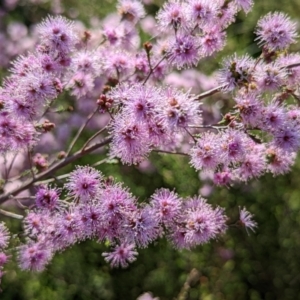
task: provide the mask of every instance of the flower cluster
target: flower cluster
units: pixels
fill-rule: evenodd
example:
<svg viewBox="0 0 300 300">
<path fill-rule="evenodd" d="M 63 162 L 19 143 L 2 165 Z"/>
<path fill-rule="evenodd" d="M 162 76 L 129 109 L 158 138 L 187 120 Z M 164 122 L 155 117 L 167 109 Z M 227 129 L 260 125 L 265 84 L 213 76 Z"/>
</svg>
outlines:
<svg viewBox="0 0 300 300">
<path fill-rule="evenodd" d="M 170 88 L 157 88 L 141 84 L 134 84 L 130 86 L 122 84 L 118 86 L 109 93 L 108 96 L 116 106 L 121 106 L 111 125 L 111 132 L 113 139 L 111 147 L 111 155 L 120 158 L 122 162 L 130 164 L 139 162 L 154 148 L 162 149 L 166 147 L 176 147 L 174 135 L 190 125 L 199 124 L 201 117 L 200 105 L 196 98 L 188 93 L 184 93 Z"/>
<path fill-rule="evenodd" d="M 65 187 L 72 200 L 67 202 L 61 199 L 58 189 L 41 187 L 37 190 L 35 209 L 28 213 L 24 221 L 24 228 L 27 238 L 26 243 L 19 247 L 18 254 L 20 267 L 27 270 L 42 271 L 49 262 L 55 253 L 86 239 L 95 239 L 100 242 L 106 240 L 115 248 L 111 252 L 103 253 L 106 261 L 110 262 L 113 267 L 121 266 L 126 267 L 128 263 L 134 261 L 137 254 L 135 248 L 146 247 L 153 241 L 164 235 L 178 248 L 191 248 L 215 238 L 226 231 L 226 217 L 223 210 L 219 206 L 215 209 L 200 197 L 189 198 L 184 200 L 175 193 L 166 189 L 157 190 L 153 195 L 147 205 L 139 205 L 136 198 L 125 188 L 120 184 L 113 181 L 104 179 L 101 173 L 90 167 L 80 167 L 71 173 Z M 0 246 L 5 246 L 7 242 L 6 230 L 3 230 L 3 241 Z"/>
<path fill-rule="evenodd" d="M 0 101 L 2 108 L 0 111 L 0 134 L 1 138 L 0 147 L 0 152 L 5 152 L 9 150 L 19 150 L 23 148 L 30 148 L 36 143 L 37 133 L 34 125 L 34 121 L 41 117 L 43 107 L 54 100 L 62 91 L 62 83 L 64 68 L 70 65 L 70 54 L 74 46 L 76 41 L 71 22 L 61 16 L 54 19 L 49 17 L 38 28 L 42 41 L 36 52 L 23 57 L 20 57 L 14 62 L 11 75 L 6 79 L 4 87 L 0 91 Z"/>
<path fill-rule="evenodd" d="M 294 43 L 297 36 L 296 29 L 296 23 L 290 21 L 288 16 L 283 13 L 274 12 L 276 13 L 269 13 L 258 21 L 257 36 L 260 44 L 265 46 L 269 50 L 273 51 L 280 50 L 287 48 L 290 44 Z"/>
<path fill-rule="evenodd" d="M 60 175 L 68 182 L 58 188 L 45 185 L 45 181 L 60 180 L 52 177 L 55 171 L 95 150 L 109 146 L 108 157 L 129 165 L 138 165 L 149 156 L 152 151 L 184 155 L 190 158 L 190 163 L 197 171 L 210 173 L 215 184 L 228 186 L 234 181 L 247 181 L 269 172 L 276 175 L 288 172 L 300 148 L 300 111 L 299 107 L 300 57 L 298 53 L 288 54 L 288 48 L 297 39 L 296 24 L 282 13 L 270 13 L 259 20 L 256 31 L 258 43 L 263 46 L 261 56 L 255 59 L 246 54 L 240 56 L 234 54 L 224 59 L 218 73 L 209 77 L 192 68 L 198 66 L 200 59 L 211 56 L 225 47 L 227 27 L 234 22 L 238 11 L 250 12 L 253 0 L 212 1 L 204 0 L 166 1 L 155 17 L 150 15 L 146 17 L 146 10 L 140 1 L 119 0 L 117 6 L 118 14 L 114 14 L 100 22 L 100 28 L 86 30 L 63 17 L 47 17 L 37 28 L 40 41 L 33 51 L 15 60 L 0 92 L 0 150 L 6 169 L 2 172 L 4 193 L 0 197 L 1 204 L 34 184 L 38 186 L 33 209 L 29 209 L 23 222 L 26 238 L 25 243 L 18 247 L 19 266 L 24 270 L 42 271 L 56 253 L 84 240 L 93 239 L 110 244 L 113 250 L 103 253 L 104 259 L 114 267 L 125 267 L 136 259 L 137 249 L 146 247 L 158 238 L 165 236 L 174 247 L 189 249 L 218 237 L 227 230 L 225 211 L 219 207 L 214 208 L 199 196 L 183 198 L 171 190 L 160 188 L 144 203 L 140 203 L 123 185 L 103 176 L 100 172 L 90 166 L 78 167 L 68 175 Z M 218 92 L 228 95 L 226 110 L 233 102 L 233 108 L 228 111 L 221 110 L 211 101 L 202 104 L 201 100 Z M 0 278 L 4 264 L 8 258 L 2 251 L 7 247 L 9 234 L 5 226 L 0 222 Z M 244 207 L 240 212 L 239 224 L 252 230 L 257 226 Z M 85 128 L 95 131 L 78 151 L 73 151 Z M 23 153 L 29 166 L 26 170 L 15 163 L 15 158 L 7 158 L 12 153 Z M 79 130 L 65 151 L 61 151 L 71 137 L 73 127 Z M 141 46 L 140 30 L 152 39 Z M 68 109 L 60 108 L 62 94 L 67 95 Z M 20 181 L 9 191 L 6 185 L 15 178 Z"/>
<path fill-rule="evenodd" d="M 175 0 L 171 1 L 167 1 L 157 15 L 158 28 L 170 39 L 167 45 L 166 53 L 169 63 L 179 69 L 189 67 L 196 66 L 201 58 L 211 55 L 224 47 L 226 35 L 224 31 L 235 19 L 237 12 L 242 9 L 247 12 L 251 9 L 252 1 L 233 1 L 228 3 L 225 1 L 219 1 L 213 2 L 205 0 L 198 0 L 180 1 Z"/>
</svg>

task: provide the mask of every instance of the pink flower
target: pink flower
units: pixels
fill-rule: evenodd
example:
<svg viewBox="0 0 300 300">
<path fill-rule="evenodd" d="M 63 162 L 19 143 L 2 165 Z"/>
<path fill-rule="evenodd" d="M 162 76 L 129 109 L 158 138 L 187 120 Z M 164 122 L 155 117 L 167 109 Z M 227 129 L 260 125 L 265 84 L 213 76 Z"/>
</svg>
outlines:
<svg viewBox="0 0 300 300">
<path fill-rule="evenodd" d="M 155 212 L 153 208 L 148 205 L 138 209 L 126 215 L 126 219 L 123 226 L 124 228 L 124 235 L 129 242 L 135 243 L 139 247 L 145 248 L 150 243 L 159 237 L 161 233 L 161 229 L 158 221 L 155 216 Z"/>
<path fill-rule="evenodd" d="M 112 53 L 113 52 L 109 51 L 105 53 L 104 64 L 104 68 L 108 76 L 111 76 L 115 78 L 124 77 L 122 76 L 127 75 L 134 71 L 134 67 L 132 58 L 131 57 L 130 53 L 123 51 L 116 51 Z"/>
<path fill-rule="evenodd" d="M 150 151 L 150 142 L 148 137 L 148 133 L 145 124 L 138 123 L 131 119 L 127 119 L 127 115 L 121 113 L 115 116 L 115 120 L 112 126 L 113 127 L 111 132 L 113 137 L 113 140 L 111 144 L 110 155 L 112 157 L 116 157 L 120 158 L 123 163 L 130 164 L 135 164 L 141 161 L 145 157 L 147 156 Z"/>
<path fill-rule="evenodd" d="M 199 50 L 200 46 L 197 41 L 197 39 L 192 36 L 186 34 L 184 35 L 177 36 L 174 42 L 170 44 L 169 49 L 167 53 L 168 55 L 168 59 L 169 63 L 177 67 L 178 69 L 195 66 L 197 65 L 200 58 L 200 52 Z"/>
<path fill-rule="evenodd" d="M 133 0 L 119 0 L 118 2 L 118 6 L 117 6 L 119 14 L 122 16 L 122 19 L 130 22 L 135 23 L 145 16 L 145 11 L 143 5 L 139 2 L 141 1 Z"/>
<path fill-rule="evenodd" d="M 5 264 L 6 264 L 9 259 L 9 256 L 4 253 L 5 252 L 0 252 L 0 271 Z"/>
<path fill-rule="evenodd" d="M 245 156 L 245 157 L 236 171 L 236 177 L 241 180 L 244 181 L 248 181 L 248 180 L 253 178 L 254 177 L 259 177 L 265 172 L 266 168 L 265 149 L 263 145 L 255 145 L 255 144 L 250 147 Z"/>
<path fill-rule="evenodd" d="M 59 195 L 59 190 L 54 188 L 49 188 L 44 186 L 40 186 L 36 194 L 36 206 L 41 209 L 53 210 L 54 209 L 58 207 Z"/>
<path fill-rule="evenodd" d="M 262 123 L 261 125 L 264 130 L 271 132 L 273 132 L 285 126 L 285 122 L 287 117 L 286 108 L 275 101 L 270 103 L 262 110 Z"/>
<path fill-rule="evenodd" d="M 237 108 L 239 109 L 240 113 L 240 115 L 244 124 L 253 127 L 260 127 L 262 118 L 262 114 L 264 110 L 263 104 L 260 98 L 260 96 L 255 93 L 242 93 L 238 95 L 237 95 L 234 100 L 235 100 L 237 104 Z"/>
<path fill-rule="evenodd" d="M 191 150 L 191 165 L 197 170 L 214 170 L 220 162 L 220 151 L 219 147 L 220 139 L 220 135 L 218 134 L 208 132 L 203 134 L 202 134 L 195 145 Z"/>
<path fill-rule="evenodd" d="M 73 24 L 74 23 L 61 16 L 55 17 L 50 16 L 42 22 L 38 27 L 38 32 L 42 41 L 42 45 L 55 54 L 56 51 L 64 54 L 70 52 L 74 45 L 76 41 L 76 37 L 73 30 Z"/>
<path fill-rule="evenodd" d="M 239 10 L 240 8 L 242 9 L 246 12 L 244 13 L 248 13 L 251 9 L 253 5 L 253 0 L 234 0 L 234 4 L 238 7 Z"/>
<path fill-rule="evenodd" d="M 287 152 L 280 148 L 274 147 L 270 147 L 270 148 L 266 150 L 267 157 L 268 163 L 268 168 L 267 166 L 268 171 L 272 173 L 275 176 L 280 174 L 284 174 L 290 171 L 291 167 L 295 162 L 296 157 L 296 153 L 294 152 Z"/>
<path fill-rule="evenodd" d="M 102 174 L 95 169 L 87 166 L 83 167 L 77 166 L 77 169 L 71 173 L 69 177 L 68 182 L 65 186 L 69 191 L 70 195 L 74 196 L 75 198 L 79 198 L 80 200 L 85 202 L 90 201 L 95 198 L 101 186 Z"/>
<path fill-rule="evenodd" d="M 18 255 L 19 265 L 21 269 L 39 272 L 43 271 L 45 267 L 49 262 L 52 258 L 53 254 L 49 246 L 45 245 L 42 243 L 37 242 L 37 243 L 30 242 L 29 244 L 26 244 L 19 247 L 19 251 Z"/>
<path fill-rule="evenodd" d="M 226 34 L 219 26 L 215 25 L 216 26 L 211 27 L 205 31 L 203 36 L 200 39 L 201 50 L 200 50 L 202 55 L 205 56 L 210 56 L 215 52 L 222 50 L 225 45 L 225 42 Z"/>
<path fill-rule="evenodd" d="M 291 44 L 294 43 L 297 36 L 296 29 L 296 23 L 291 21 L 289 17 L 285 14 L 280 12 L 273 12 L 275 13 L 270 12 L 265 16 L 258 21 L 256 33 L 258 37 L 257 36 L 257 40 L 259 40 L 259 44 L 264 45 L 271 51 L 282 50 L 286 48 Z"/>
<path fill-rule="evenodd" d="M 296 88 L 299 83 L 300 73 L 300 66 L 297 67 L 289 68 L 286 73 L 286 81 L 290 89 L 291 88 Z M 285 68 L 286 66 L 299 63 L 300 59 L 300 54 L 296 53 L 292 53 L 284 56 L 280 56 L 276 61 L 282 68 Z"/>
<path fill-rule="evenodd" d="M 192 0 L 188 1 L 187 9 L 187 13 L 188 19 L 195 23 L 201 28 L 204 26 L 207 27 L 211 25 L 215 22 L 216 22 L 218 13 L 219 13 L 219 9 L 218 4 L 212 1 L 208 0 Z"/>
<path fill-rule="evenodd" d="M 162 107 L 160 107 L 161 115 L 165 120 L 166 124 L 170 129 L 171 131 L 176 130 L 180 130 L 191 125 L 202 123 L 200 104 L 198 100 L 192 95 L 188 92 L 185 92 L 171 88 L 169 88 L 164 91 L 164 95 L 165 101 L 161 102 Z"/>
<path fill-rule="evenodd" d="M 276 147 L 280 148 L 285 151 L 290 152 L 295 152 L 299 150 L 300 146 L 300 130 L 299 126 L 294 127 L 290 127 L 289 124 L 285 124 L 282 128 L 280 128 L 273 133 L 274 137 L 274 143 Z"/>
<path fill-rule="evenodd" d="M 188 27 L 188 23 L 187 16 L 185 12 L 186 8 L 185 4 L 177 0 L 169 0 L 171 1 L 167 1 L 159 11 L 156 18 L 157 18 L 157 22 L 159 26 L 160 30 L 165 31 L 168 29 L 172 29 L 176 31 L 181 28 L 186 28 Z"/>
<path fill-rule="evenodd" d="M 229 169 L 225 169 L 227 170 L 224 170 L 214 173 L 213 181 L 214 183 L 215 184 L 219 186 L 227 186 L 231 183 L 232 179 L 232 175 L 233 176 Z"/>
<path fill-rule="evenodd" d="M 257 223 L 252 219 L 253 217 L 253 215 L 249 212 L 247 211 L 245 207 L 241 210 L 239 207 L 240 213 L 240 220 L 239 220 L 241 225 L 246 228 L 247 234 L 248 232 L 248 228 L 252 230 L 253 232 L 256 227 L 257 227 Z"/>
<path fill-rule="evenodd" d="M 201 244 L 208 242 L 211 239 L 216 238 L 217 235 L 225 231 L 227 227 L 225 223 L 226 222 L 226 218 L 224 214 L 224 210 L 218 207 L 214 210 L 206 201 L 206 200 L 200 197 L 195 197 L 190 199 L 185 202 L 184 212 L 184 219 L 185 227 L 186 231 L 185 238 L 186 243 L 192 247 Z"/>
<path fill-rule="evenodd" d="M 286 70 L 282 69 L 275 61 L 275 63 L 269 64 L 259 64 L 256 68 L 254 72 L 253 76 L 257 84 L 260 91 L 260 92 L 269 91 L 273 91 L 279 89 L 285 82 L 285 80 L 287 76 Z"/>
<path fill-rule="evenodd" d="M 150 203 L 154 210 L 154 213 L 157 218 L 160 222 L 162 222 L 167 226 L 173 223 L 179 216 L 181 211 L 182 203 L 182 202 L 178 195 L 174 192 L 170 191 L 167 189 L 159 189 L 152 195 Z"/>
<path fill-rule="evenodd" d="M 9 232 L 7 228 L 2 221 L 0 224 L 0 250 L 6 248 L 8 245 L 9 240 L 10 236 Z"/>
<path fill-rule="evenodd" d="M 223 64 L 223 68 L 219 72 L 219 83 L 223 86 L 225 90 L 229 90 L 230 91 L 237 87 L 246 86 L 250 81 L 251 74 L 254 64 L 254 60 L 250 58 L 250 57 L 246 55 L 238 58 L 236 54 L 228 58 L 224 59 Z"/>
<path fill-rule="evenodd" d="M 130 263 L 136 260 L 136 256 L 139 254 L 134 250 L 135 246 L 134 244 L 123 243 L 118 246 L 116 246 L 112 252 L 105 252 L 101 255 L 104 256 L 105 260 L 106 261 L 110 263 L 111 267 L 118 267 L 120 266 L 124 268 L 128 266 L 128 263 Z"/>
</svg>

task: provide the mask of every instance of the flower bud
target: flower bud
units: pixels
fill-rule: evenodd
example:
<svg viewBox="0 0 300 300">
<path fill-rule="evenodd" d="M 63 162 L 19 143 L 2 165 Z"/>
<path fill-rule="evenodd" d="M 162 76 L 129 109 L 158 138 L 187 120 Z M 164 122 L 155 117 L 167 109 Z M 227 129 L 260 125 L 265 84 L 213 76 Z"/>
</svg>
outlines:
<svg viewBox="0 0 300 300">
<path fill-rule="evenodd" d="M 41 128 L 45 131 L 43 132 L 48 132 L 55 128 L 55 124 L 50 122 L 49 120 L 45 120 L 41 127 L 43 127 Z"/>
<path fill-rule="evenodd" d="M 149 42 L 145 42 L 143 45 L 143 46 L 147 53 L 149 53 L 152 49 L 153 45 Z"/>
<path fill-rule="evenodd" d="M 103 112 L 108 110 L 112 107 L 113 101 L 114 100 L 108 97 L 104 94 L 102 94 L 97 101 L 97 105 L 99 106 L 101 112 L 102 110 Z"/>
<path fill-rule="evenodd" d="M 37 153 L 33 158 L 33 163 L 36 168 L 40 171 L 43 171 L 47 169 L 49 165 L 47 159 L 46 160 L 46 155 L 43 155 L 39 153 Z"/>
<path fill-rule="evenodd" d="M 67 155 L 65 151 L 61 151 L 57 154 L 57 158 L 60 159 L 62 159 L 66 157 L 66 155 Z"/>
</svg>

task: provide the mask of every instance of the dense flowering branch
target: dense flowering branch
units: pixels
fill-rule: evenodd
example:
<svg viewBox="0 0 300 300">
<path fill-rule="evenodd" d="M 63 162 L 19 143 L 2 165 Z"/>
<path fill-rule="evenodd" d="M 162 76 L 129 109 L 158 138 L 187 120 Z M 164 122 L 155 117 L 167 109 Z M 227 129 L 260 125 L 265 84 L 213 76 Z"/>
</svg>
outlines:
<svg viewBox="0 0 300 300">
<path fill-rule="evenodd" d="M 83 156 L 92 152 L 102 147 L 107 145 L 111 142 L 111 138 L 109 137 L 102 142 L 96 143 L 82 150 L 77 151 L 77 152 L 70 156 L 65 158 L 58 162 L 53 164 L 50 168 L 39 174 L 33 178 L 26 181 L 20 186 L 6 194 L 0 196 L 0 204 L 1 204 L 8 200 L 8 199 L 17 195 L 22 191 L 27 189 L 32 186 L 32 184 L 50 176 L 56 171 L 72 163 Z"/>
<path fill-rule="evenodd" d="M 52 257 L 55 252 L 63 250 L 77 242 L 87 239 L 108 240 L 113 245 L 117 245 L 112 252 L 103 254 L 112 266 L 127 266 L 128 262 L 134 261 L 137 253 L 134 249 L 138 247 L 145 247 L 151 242 L 165 234 L 176 248 L 189 248 L 205 243 L 223 233 L 227 228 L 224 210 L 219 207 L 214 208 L 207 203 L 205 199 L 198 197 L 189 198 L 184 201 L 177 194 L 166 189 L 157 190 L 152 196 L 148 205 L 139 205 L 137 201 L 125 187 L 110 180 L 106 180 L 101 173 L 90 167 L 79 167 L 71 173 L 65 187 L 68 196 L 72 200 L 67 202 L 60 198 L 60 193 L 58 189 L 40 186 L 36 194 L 35 203 L 35 210 L 28 212 L 24 222 L 25 231 L 30 241 L 19 248 L 19 259 L 22 268 L 38 271 L 42 270 Z"/>
<path fill-rule="evenodd" d="M 136 248 L 142 248 L 164 235 L 174 247 L 189 249 L 218 237 L 227 230 L 227 218 L 221 206 L 214 208 L 200 196 L 181 198 L 176 192 L 161 188 L 154 193 L 146 204 L 140 205 L 135 197 L 125 188 L 91 167 L 79 167 L 67 176 L 62 175 L 61 180 L 67 180 L 63 187 L 66 197 L 61 197 L 61 189 L 45 185 L 56 171 L 105 146 L 109 146 L 108 159 L 119 159 L 122 164 L 138 165 L 153 152 L 188 156 L 192 167 L 211 176 L 215 184 L 228 186 L 235 181 L 248 181 L 269 172 L 276 175 L 288 172 L 300 147 L 300 108 L 286 100 L 293 96 L 292 101 L 299 99 L 300 55 L 287 53 L 289 46 L 297 41 L 296 24 L 283 13 L 269 13 L 258 21 L 256 35 L 263 52 L 258 59 L 234 54 L 224 59 L 216 77 L 218 83 L 206 88 L 197 88 L 202 74 L 194 69 L 194 84 L 188 77 L 186 90 L 181 88 L 186 70 L 197 66 L 201 60 L 222 50 L 226 42 L 226 28 L 234 21 L 239 10 L 249 13 L 253 4 L 252 0 L 211 1 L 203 0 L 167 1 L 152 20 L 157 26 L 147 31 L 154 38 L 140 47 L 138 24 L 146 14 L 142 2 L 122 0 L 118 2 L 119 15 L 102 22 L 101 43 L 94 43 L 87 30 L 81 39 L 77 36 L 74 23 L 62 17 L 49 17 L 37 27 L 41 40 L 33 53 L 18 58 L 0 91 L 0 152 L 5 156 L 12 152 L 22 153 L 28 150 L 29 168 L 32 177 L 0 196 L 0 205 L 38 182 L 33 208 L 26 213 L 23 224 L 27 241 L 17 249 L 20 267 L 27 270 L 42 271 L 56 253 L 86 239 L 109 242 L 113 250 L 102 254 L 111 265 L 125 267 L 137 258 Z M 60 160 L 49 163 L 47 150 L 44 155 L 35 150 L 42 147 L 46 135 L 53 137 L 50 144 L 58 141 L 52 132 L 59 136 L 59 127 L 72 122 L 82 124 L 66 150 L 58 155 Z M 221 117 L 223 111 L 214 116 L 198 101 L 225 92 L 235 105 Z M 233 224 L 253 230 L 257 226 L 251 215 L 244 207 L 240 212 L 240 220 Z M 79 151 L 71 154 L 85 129 L 89 127 L 97 132 L 89 137 Z M 5 226 L 0 223 L 0 251 L 6 249 L 9 234 Z M 10 180 L 23 177 L 9 177 L 15 161 L 15 156 L 4 174 L 3 191 Z M 56 106 L 64 94 L 72 97 L 72 107 Z M 70 136 L 62 134 L 60 141 L 63 145 Z M 102 138 L 100 142 L 90 145 L 95 138 Z M 7 257 L 2 255 L 2 261 L 6 263 Z M 11 213 L 1 210 L 6 216 Z M 0 277 L 3 268 L 0 262 Z M 104 130 L 108 135 L 103 139 Z"/>
</svg>

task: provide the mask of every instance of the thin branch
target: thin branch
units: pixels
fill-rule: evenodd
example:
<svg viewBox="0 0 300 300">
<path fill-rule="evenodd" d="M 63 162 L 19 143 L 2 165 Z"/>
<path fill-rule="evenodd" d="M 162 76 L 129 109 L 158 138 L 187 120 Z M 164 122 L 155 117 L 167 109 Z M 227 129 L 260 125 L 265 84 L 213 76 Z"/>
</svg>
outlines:
<svg viewBox="0 0 300 300">
<path fill-rule="evenodd" d="M 67 151 L 67 154 L 65 155 L 69 156 L 69 155 L 77 141 L 81 134 L 92 118 L 96 113 L 98 110 L 98 106 L 93 112 L 89 114 L 86 120 L 79 129 L 76 135 L 72 141 Z"/>
<path fill-rule="evenodd" d="M 18 154 L 17 152 L 12 159 L 6 173 L 5 184 L 8 182 L 10 172 L 12 168 L 16 158 Z"/>
<path fill-rule="evenodd" d="M 30 174 L 31 173 L 30 169 L 27 169 L 25 170 L 20 174 L 16 176 L 9 178 L 8 182 L 13 182 L 13 181 L 21 179 L 21 178 L 26 176 Z"/>
<path fill-rule="evenodd" d="M 201 275 L 198 270 L 194 268 L 195 269 L 192 269 L 188 275 L 186 280 L 177 298 L 177 300 L 184 300 L 188 299 L 188 294 L 192 286 L 198 283 Z"/>
<path fill-rule="evenodd" d="M 41 181 L 38 181 L 33 184 L 35 185 L 39 185 L 46 184 L 59 180 L 67 178 L 70 174 L 71 173 L 68 173 L 55 177 Z"/>
<path fill-rule="evenodd" d="M 30 151 L 28 147 L 27 152 L 27 156 L 29 164 L 31 174 L 32 174 L 33 179 L 35 178 L 35 174 L 33 169 L 32 162 L 31 152 Z"/>
<path fill-rule="evenodd" d="M 151 53 L 147 52 L 147 59 L 148 65 L 151 71 L 152 69 L 153 71 L 151 60 L 150 54 Z"/>
<path fill-rule="evenodd" d="M 162 153 L 169 154 L 180 155 L 185 156 L 189 156 L 187 153 L 179 152 L 165 151 L 167 150 L 154 149 L 153 152 Z"/>
<path fill-rule="evenodd" d="M 153 72 L 159 65 L 165 58 L 166 60 L 167 55 L 165 54 L 159 62 L 158 60 L 158 62 L 154 67 L 150 69 L 150 71 L 145 79 L 143 83 L 144 86 L 145 84 L 148 80 L 152 74 Z"/>
<path fill-rule="evenodd" d="M 24 216 L 20 215 L 10 212 L 0 209 L 0 214 L 1 214 L 5 216 L 10 217 L 17 219 L 23 219 L 23 217 Z"/>
<path fill-rule="evenodd" d="M 28 208 L 28 207 L 22 204 L 19 200 L 15 199 L 16 202 L 19 208 L 20 207 L 21 209 L 25 209 L 24 210 Z"/>
<path fill-rule="evenodd" d="M 196 97 L 197 100 L 200 100 L 207 97 L 219 92 L 227 85 L 222 85 L 217 87 L 216 87 L 208 91 L 202 93 L 197 96 Z M 299 67 L 300 65 L 300 63 L 294 63 L 296 64 L 292 64 L 285 67 L 286 68 L 290 68 Z"/>
<path fill-rule="evenodd" d="M 105 36 L 103 39 L 99 44 L 96 49 L 97 51 L 100 47 L 100 46 L 104 44 L 107 40 L 107 39 Z"/>
<path fill-rule="evenodd" d="M 27 197 L 14 197 L 13 200 L 20 201 L 34 199 L 37 197 L 33 196 L 29 196 Z"/>
<path fill-rule="evenodd" d="M 223 85 L 216 87 L 212 89 L 202 93 L 197 96 L 196 97 L 197 100 L 200 100 L 204 98 L 208 97 L 217 93 L 221 91 L 222 91 L 222 89 L 226 87 L 226 85 Z M 286 66 L 285 68 L 290 68 L 299 67 L 300 65 L 300 61 L 299 63 L 291 64 Z"/>
<path fill-rule="evenodd" d="M 137 74 L 137 73 L 136 69 L 132 74 L 129 75 L 121 81 L 120 80 L 120 84 L 122 82 L 126 82 L 128 80 L 136 74 Z"/>
<path fill-rule="evenodd" d="M 208 97 L 217 93 L 221 91 L 225 86 L 226 85 L 222 85 L 220 86 L 219 86 L 207 91 L 200 94 L 195 97 L 198 100 L 200 100 L 204 98 Z"/>
<path fill-rule="evenodd" d="M 6 201 L 10 198 L 17 195 L 22 191 L 27 189 L 28 188 L 33 184 L 36 182 L 41 180 L 49 176 L 49 175 L 62 168 L 77 160 L 85 155 L 90 153 L 108 144 L 112 141 L 112 137 L 107 137 L 106 139 L 98 143 L 96 143 L 90 146 L 85 149 L 81 149 L 72 155 L 61 160 L 56 163 L 43 172 L 40 173 L 34 178 L 26 180 L 22 185 L 14 189 L 8 193 L 4 194 L 0 197 L 0 204 L 4 203 Z"/>
<path fill-rule="evenodd" d="M 4 161 L 5 172 L 5 176 L 4 185 L 7 183 L 8 177 L 8 172 L 7 163 L 7 159 L 6 152 L 3 157 Z"/>
<path fill-rule="evenodd" d="M 56 99 L 52 99 L 47 105 L 45 111 L 43 113 L 40 117 L 38 121 L 39 122 L 49 111 L 51 107 L 55 100 Z"/>
<path fill-rule="evenodd" d="M 198 142 L 197 141 L 195 138 L 189 131 L 185 126 L 184 128 L 185 130 L 192 139 L 193 139 L 194 143 Z"/>
<path fill-rule="evenodd" d="M 207 125 L 195 126 L 191 125 L 189 126 L 188 127 L 188 128 L 201 129 L 216 129 L 214 130 L 227 129 L 228 127 L 229 126 L 225 126 L 211 125 Z"/>
<path fill-rule="evenodd" d="M 110 160 L 107 158 L 102 160 L 101 160 L 92 165 L 92 167 L 95 167 L 100 165 Z"/>
<path fill-rule="evenodd" d="M 294 93 L 292 92 L 289 93 L 298 101 L 300 101 L 300 97 Z"/>
<path fill-rule="evenodd" d="M 89 138 L 83 146 L 82 149 L 84 150 L 90 142 L 104 131 L 107 127 L 106 125 L 105 127 L 98 131 L 91 137 Z"/>
</svg>

